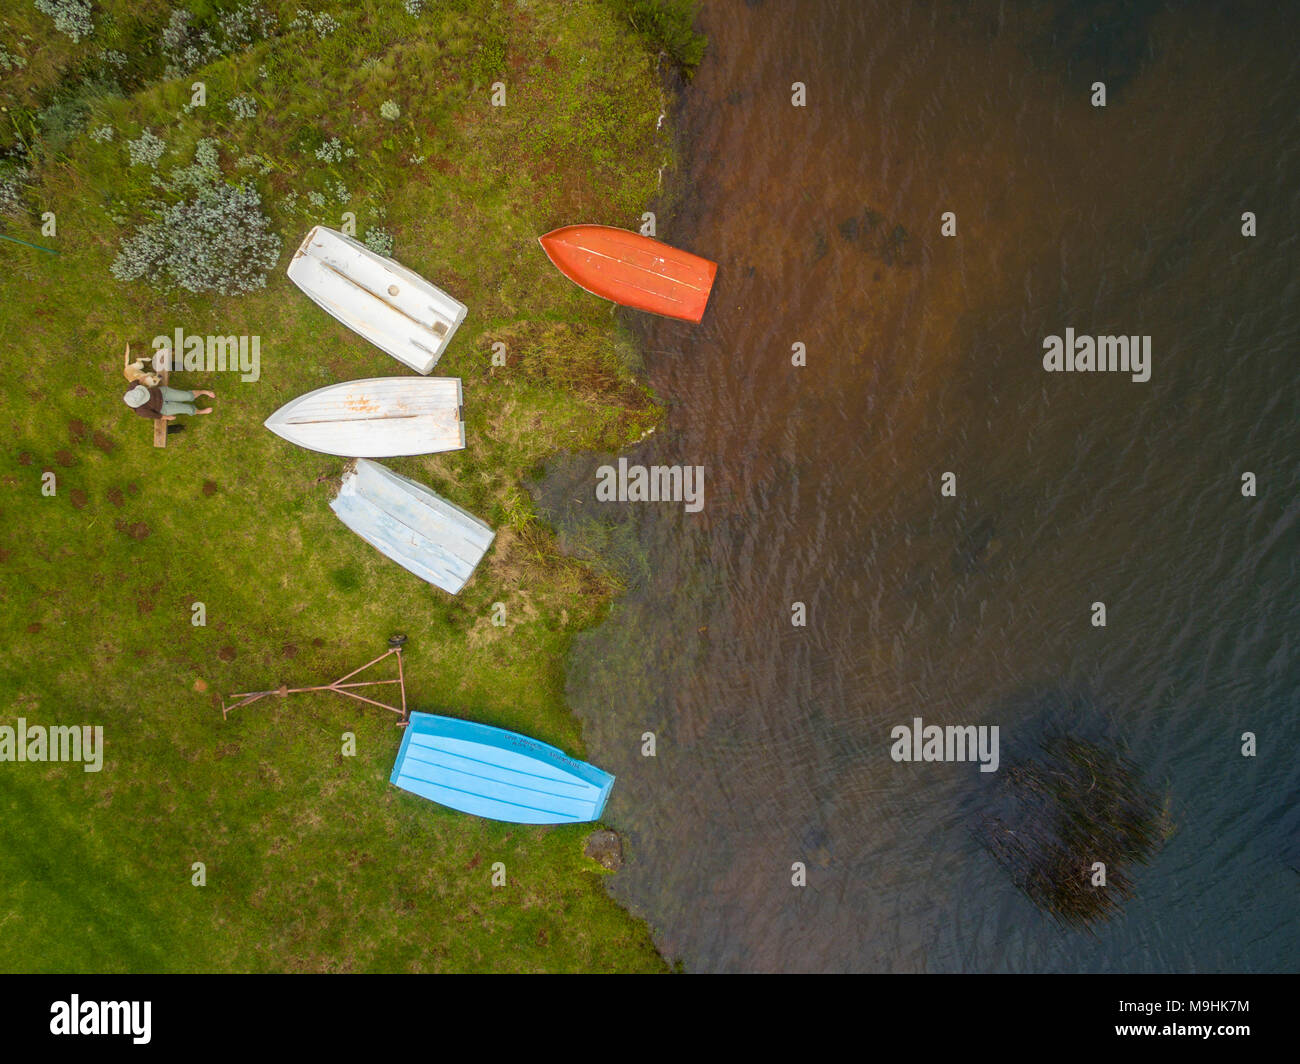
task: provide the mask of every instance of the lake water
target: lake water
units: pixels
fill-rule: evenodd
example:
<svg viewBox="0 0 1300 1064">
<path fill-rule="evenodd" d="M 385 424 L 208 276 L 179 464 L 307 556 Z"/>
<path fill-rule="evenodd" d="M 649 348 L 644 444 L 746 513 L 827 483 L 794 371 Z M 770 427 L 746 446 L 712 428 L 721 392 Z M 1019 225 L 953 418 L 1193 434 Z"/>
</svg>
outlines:
<svg viewBox="0 0 1300 1064">
<path fill-rule="evenodd" d="M 1072 3 L 722 3 L 705 5 L 709 54 L 682 101 L 683 171 L 665 178 L 678 197 L 657 235 L 720 263 L 710 308 L 700 327 L 632 314 L 655 391 L 670 405 L 667 427 L 627 454 L 632 462 L 705 466 L 705 507 L 596 503 L 594 468 L 610 456 L 572 455 L 554 462 L 537 496 L 569 548 L 616 560 L 630 584 L 603 624 L 578 638 L 569 667 L 568 698 L 584 722 L 589 759 L 618 775 L 606 819 L 624 835 L 629 864 L 609 882 L 614 896 L 651 922 L 664 955 L 698 971 L 1295 970 L 1300 963 L 1300 669 L 1297 665 L 1300 438 L 1296 385 L 1300 348 L 1297 15 L 1269 4 L 1128 4 Z M 1113 736 L 1167 806 L 1177 831 L 1147 865 L 1134 871 L 1137 894 L 1091 932 L 1064 929 L 1026 900 L 973 838 L 971 808 L 991 779 L 972 764 L 897 764 L 889 758 L 890 729 L 918 717 L 937 724 L 998 724 L 1007 751 L 1030 748 L 1049 720 Z M 1043 371 L 1043 338 L 1065 332 L 1151 336 L 1151 378 Z M 1240 756 L 1244 731 L 1257 734 L 1258 757 Z M 1092 82 L 1107 83 L 1107 107 L 1091 106 Z M 942 212 L 955 212 L 957 236 L 940 236 Z M 806 84 L 807 107 L 791 106 L 792 82 Z M 791 626 L 793 602 L 806 603 L 808 626 Z M 1107 627 L 1091 625 L 1092 602 L 1106 603 Z M 1242 212 L 1256 213 L 1258 236 L 1242 236 Z M 656 733 L 657 757 L 642 757 L 642 733 Z M 793 862 L 807 865 L 807 887 L 791 886 Z M 943 473 L 956 474 L 957 497 L 940 496 Z M 1242 497 L 1242 473 L 1256 474 L 1258 496 Z M 791 366 L 793 344 L 806 345 L 807 366 Z"/>
</svg>

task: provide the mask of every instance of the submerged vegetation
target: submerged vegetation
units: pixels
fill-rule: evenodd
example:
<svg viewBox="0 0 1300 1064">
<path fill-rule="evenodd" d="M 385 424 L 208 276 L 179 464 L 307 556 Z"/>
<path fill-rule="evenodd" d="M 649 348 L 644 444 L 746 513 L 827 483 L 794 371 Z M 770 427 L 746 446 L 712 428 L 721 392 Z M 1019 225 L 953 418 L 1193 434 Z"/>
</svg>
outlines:
<svg viewBox="0 0 1300 1064">
<path fill-rule="evenodd" d="M 1132 868 L 1146 862 L 1164 840 L 1169 825 L 1156 796 L 1145 787 L 1137 767 L 1106 745 L 1057 734 L 1043 741 L 1040 756 L 1003 766 L 995 808 L 982 814 L 975 834 L 1026 897 L 1065 925 L 1084 926 L 1119 911 L 1121 902 L 1133 895 Z"/>
<path fill-rule="evenodd" d="M 0 243 L 0 323 L 15 348 L 0 369 L 0 412 L 8 429 L 0 485 L 0 720 L 104 726 L 106 758 L 100 774 L 71 765 L 9 765 L 0 777 L 0 965 L 10 970 L 663 970 L 646 928 L 606 897 L 598 864 L 582 854 L 586 828 L 529 829 L 457 815 L 387 786 L 399 736 L 387 716 L 326 695 L 259 704 L 221 721 L 220 694 L 336 676 L 374 655 L 390 631 L 408 632 L 407 683 L 412 706 L 521 731 L 585 757 L 580 727 L 563 702 L 564 662 L 572 635 L 601 616 L 616 585 L 610 574 L 561 555 L 522 483 L 550 455 L 567 449 L 618 449 L 660 421 L 629 340 L 606 305 L 560 277 L 537 246 L 536 235 L 577 219 L 632 227 L 656 192 L 658 170 L 673 163 L 669 133 L 655 127 L 668 105 L 655 74 L 658 55 L 611 0 L 462 0 L 438 5 L 402 1 L 98 0 L 88 32 L 64 33 L 32 2 L 0 14 L 1 84 L 0 223 L 12 237 L 52 247 L 58 256 Z M 402 367 L 322 312 L 283 277 L 284 256 L 314 224 L 348 228 L 467 303 L 471 311 L 435 372 L 464 379 L 467 450 L 388 462 L 496 527 L 497 540 L 469 585 L 453 599 L 401 570 L 344 529 L 326 505 L 344 461 L 279 442 L 260 423 L 288 399 L 335 381 L 403 373 Z M 173 386 L 214 389 L 216 410 L 155 451 L 147 425 L 123 406 L 122 346 L 141 353 L 179 327 L 190 335 L 259 336 L 262 370 L 254 384 L 231 372 L 176 372 Z M 507 85 L 506 107 L 490 103 L 495 81 Z M 344 732 L 356 735 L 356 756 L 341 753 Z"/>
</svg>

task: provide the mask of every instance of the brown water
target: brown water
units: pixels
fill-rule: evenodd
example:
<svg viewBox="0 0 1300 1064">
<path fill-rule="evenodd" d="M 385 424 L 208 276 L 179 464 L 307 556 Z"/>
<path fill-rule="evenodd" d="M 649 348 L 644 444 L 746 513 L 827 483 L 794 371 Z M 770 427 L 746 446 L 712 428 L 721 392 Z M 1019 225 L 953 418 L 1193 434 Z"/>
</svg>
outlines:
<svg viewBox="0 0 1300 1064">
<path fill-rule="evenodd" d="M 705 465 L 706 507 L 697 515 L 668 504 L 596 504 L 593 469 L 609 456 L 573 456 L 555 464 L 538 496 L 571 547 L 618 559 L 632 586 L 603 625 L 579 639 L 570 667 L 569 699 L 585 721 L 589 759 L 619 776 L 606 818 L 625 834 L 630 860 L 610 889 L 654 926 L 661 949 L 693 970 L 1294 970 L 1300 957 L 1297 681 L 1297 338 L 1297 77 L 1292 65 L 1296 16 L 1260 3 L 1223 17 L 1210 5 L 1127 5 L 1121 21 L 1106 4 L 728 3 L 705 5 L 709 51 L 680 113 L 687 168 L 672 179 L 680 203 L 658 235 L 720 263 L 710 309 L 700 327 L 636 316 L 654 388 L 671 405 L 668 428 L 628 455 L 632 462 Z M 1048 719 L 1116 737 L 1169 805 L 1178 832 L 1137 878 L 1137 896 L 1093 935 L 1061 929 L 1024 899 L 972 839 L 970 810 L 992 778 L 969 765 L 897 764 L 888 758 L 890 728 L 920 715 L 927 723 L 1000 725 L 1003 761 L 1034 743 Z M 1041 339 L 1071 327 L 1081 334 L 1149 334 L 1153 375 L 1044 373 Z M 1260 735 L 1260 757 L 1241 758 L 1239 735 Z M 1241 472 L 1258 475 L 1259 498 L 1241 497 Z M 957 237 L 940 237 L 941 212 L 956 212 Z M 1108 82 L 1108 107 L 1089 104 L 1095 80 Z M 1243 210 L 1257 213 L 1259 236 L 1240 235 Z M 1107 603 L 1107 628 L 1088 623 L 1094 600 Z M 939 497 L 943 472 L 957 474 L 957 498 Z M 790 625 L 792 602 L 807 604 L 808 627 Z M 808 866 L 808 887 L 790 885 L 794 861 Z M 794 81 L 807 84 L 807 108 L 790 105 Z M 657 734 L 657 757 L 640 755 L 644 731 Z M 807 367 L 790 365 L 794 342 L 806 344 Z"/>
</svg>

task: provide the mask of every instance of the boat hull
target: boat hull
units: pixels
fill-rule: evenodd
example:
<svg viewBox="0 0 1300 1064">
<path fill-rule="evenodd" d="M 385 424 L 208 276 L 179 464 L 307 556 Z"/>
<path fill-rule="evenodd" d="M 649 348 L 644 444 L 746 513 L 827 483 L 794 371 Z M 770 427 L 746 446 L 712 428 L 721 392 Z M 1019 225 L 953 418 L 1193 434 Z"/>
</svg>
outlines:
<svg viewBox="0 0 1300 1064">
<path fill-rule="evenodd" d="M 581 823 L 600 819 L 615 778 L 592 765 L 568 757 L 563 751 L 523 735 L 484 725 L 415 711 L 411 716 L 389 781 L 397 787 L 453 809 L 494 820 L 530 824 Z"/>
<path fill-rule="evenodd" d="M 716 263 L 630 231 L 601 225 L 575 225 L 554 230 L 538 239 L 549 258 L 564 275 L 591 293 L 624 306 L 697 323 L 703 318 L 717 269 Z"/>
<path fill-rule="evenodd" d="M 496 535 L 489 526 L 417 482 L 397 474 L 375 462 L 360 458 L 344 474 L 340 490 L 329 505 L 345 525 L 397 564 L 430 583 L 452 594 L 460 592 Z"/>
<path fill-rule="evenodd" d="M 289 263 L 287 276 L 321 308 L 390 355 L 421 374 L 428 374 L 436 365 L 467 312 L 465 305 L 394 260 L 378 255 L 348 236 L 321 225 L 311 229 Z"/>
<path fill-rule="evenodd" d="M 368 458 L 420 455 L 465 448 L 462 386 L 459 378 L 417 378 L 409 376 L 365 379 L 331 385 L 299 396 L 273 413 L 265 422 L 265 427 L 290 442 L 314 451 L 347 457 Z"/>
</svg>

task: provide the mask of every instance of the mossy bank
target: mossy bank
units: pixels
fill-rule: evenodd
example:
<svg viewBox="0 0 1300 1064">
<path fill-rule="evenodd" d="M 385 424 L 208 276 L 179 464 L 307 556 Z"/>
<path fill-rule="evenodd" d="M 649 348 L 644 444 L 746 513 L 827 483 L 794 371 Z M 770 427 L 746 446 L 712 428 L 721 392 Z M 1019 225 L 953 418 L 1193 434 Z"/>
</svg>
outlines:
<svg viewBox="0 0 1300 1064">
<path fill-rule="evenodd" d="M 573 633 L 598 619 L 618 587 L 610 574 L 561 556 L 521 483 L 563 449 L 617 449 L 657 424 L 660 414 L 612 309 L 558 275 L 535 237 L 574 220 L 634 227 L 673 161 L 658 67 L 664 55 L 622 5 L 608 0 L 310 3 L 103 1 L 11 5 L 0 21 L 4 235 L 54 249 L 56 255 L 0 241 L 0 322 L 8 340 L 0 398 L 5 435 L 0 534 L 0 724 L 102 724 L 107 754 L 99 774 L 72 764 L 0 764 L 0 967 L 6 970 L 663 971 L 647 928 L 611 902 L 581 844 L 589 828 L 530 829 L 466 817 L 391 789 L 386 780 L 401 736 L 390 716 L 331 695 L 267 700 L 222 720 L 221 693 L 327 681 L 380 653 L 389 633 L 409 634 L 405 667 L 412 706 L 517 730 L 584 756 L 580 727 L 563 702 L 564 660 Z M 354 217 L 357 232 L 468 304 L 470 313 L 435 372 L 464 379 L 467 449 L 389 463 L 494 525 L 498 538 L 471 583 L 454 599 L 420 582 L 349 533 L 327 508 L 344 461 L 290 446 L 260 424 L 289 398 L 335 381 L 403 373 L 402 367 L 322 312 L 283 277 L 289 254 L 313 223 L 342 228 Z M 223 296 L 175 256 L 152 273 L 114 267 L 128 240 L 199 183 L 252 188 L 279 250 L 263 287 Z M 253 383 L 232 372 L 176 372 L 173 386 L 214 388 L 216 411 L 154 450 L 149 425 L 123 406 L 122 352 L 180 328 L 188 334 L 259 337 L 260 377 Z M 342 755 L 344 732 L 356 733 L 356 757 Z"/>
</svg>

